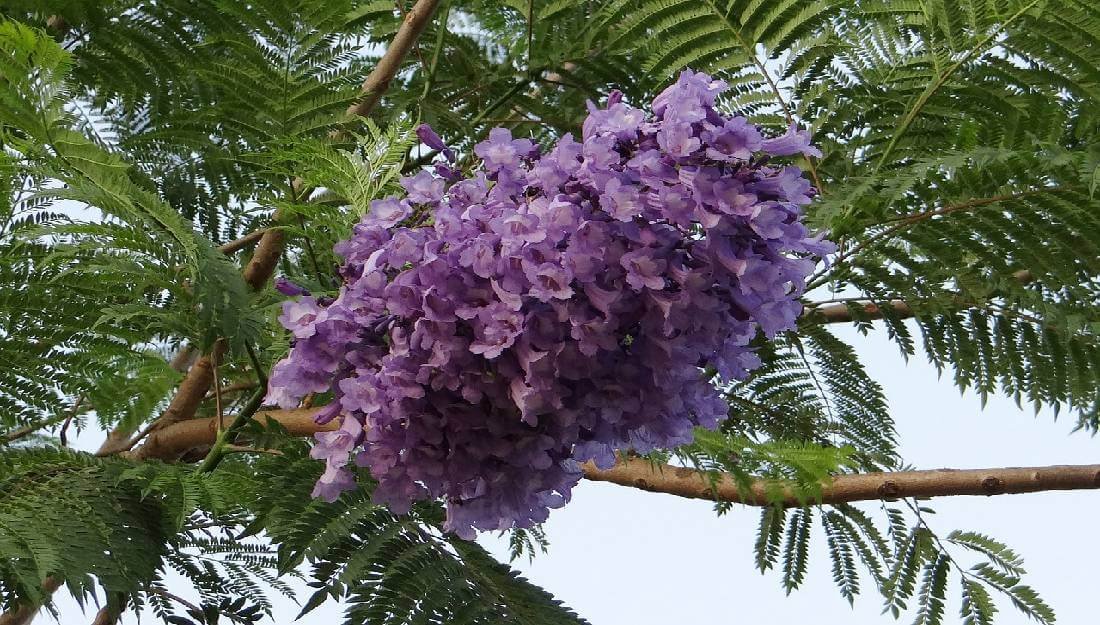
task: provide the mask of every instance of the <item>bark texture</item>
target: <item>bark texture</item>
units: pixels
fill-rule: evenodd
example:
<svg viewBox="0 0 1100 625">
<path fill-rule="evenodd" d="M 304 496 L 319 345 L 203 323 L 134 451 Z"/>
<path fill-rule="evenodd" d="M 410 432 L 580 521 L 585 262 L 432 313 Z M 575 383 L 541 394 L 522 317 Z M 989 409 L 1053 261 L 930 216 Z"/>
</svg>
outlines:
<svg viewBox="0 0 1100 625">
<path fill-rule="evenodd" d="M 193 419 L 173 424 L 151 432 L 142 445 L 133 450 L 128 456 L 135 459 L 174 459 L 191 449 L 210 446 L 217 436 L 218 426 L 218 418 L 207 419 Z M 338 423 L 334 421 L 324 425 L 319 425 L 313 421 L 318 409 L 305 408 L 294 410 L 260 411 L 252 418 L 264 424 L 269 418 L 277 421 L 293 436 L 309 436 L 318 431 L 336 429 Z"/>
</svg>

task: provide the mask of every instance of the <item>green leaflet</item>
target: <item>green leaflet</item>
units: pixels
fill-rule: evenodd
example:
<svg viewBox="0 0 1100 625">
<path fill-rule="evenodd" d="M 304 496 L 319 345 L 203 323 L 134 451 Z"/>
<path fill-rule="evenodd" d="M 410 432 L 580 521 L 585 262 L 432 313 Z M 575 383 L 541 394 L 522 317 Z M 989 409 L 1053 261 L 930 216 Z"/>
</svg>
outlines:
<svg viewBox="0 0 1100 625">
<path fill-rule="evenodd" d="M 118 488 L 117 479 L 125 467 L 124 463 L 99 461 L 72 453 L 39 450 L 0 452 L 0 596 L 6 609 L 21 600 L 39 601 L 45 599 L 39 586 L 48 575 L 62 577 L 71 592 L 81 597 L 93 592 L 96 584 L 108 592 L 134 593 L 153 576 L 167 550 L 171 529 L 161 523 L 155 502 L 145 501 L 136 488 Z"/>
<path fill-rule="evenodd" d="M 907 509 L 883 506 L 885 532 L 872 516 L 848 504 L 832 506 L 820 511 L 810 508 L 796 509 L 792 512 L 770 507 L 763 511 L 757 541 L 757 566 L 763 571 L 774 566 L 782 570 L 782 584 L 789 592 L 801 584 L 809 549 L 809 538 L 816 520 L 820 521 L 832 567 L 833 580 L 843 596 L 852 602 L 861 589 L 864 574 L 885 600 L 885 610 L 898 618 L 912 610 L 915 625 L 944 623 L 950 585 L 958 584 L 962 598 L 961 616 L 965 624 L 991 623 L 998 610 L 993 597 L 999 597 L 1039 623 L 1054 623 L 1054 612 L 1032 588 L 1021 583 L 1022 560 L 1004 544 L 980 533 L 955 531 L 940 539 L 922 517 L 923 509 L 907 503 Z M 966 552 L 976 555 L 977 563 Z"/>
<path fill-rule="evenodd" d="M 552 597 L 491 557 L 479 545 L 440 535 L 443 508 L 427 503 L 406 517 L 395 517 L 383 507 L 370 503 L 368 493 L 349 493 L 331 505 L 308 497 L 320 468 L 295 445 L 285 456 L 265 459 L 257 467 L 258 488 L 255 509 L 259 518 L 250 531 L 263 530 L 279 547 L 279 569 L 288 571 L 307 561 L 312 586 L 317 589 L 302 611 L 307 613 L 329 597 L 347 601 L 346 623 L 411 623 L 452 623 L 579 624 L 586 623 Z"/>
</svg>

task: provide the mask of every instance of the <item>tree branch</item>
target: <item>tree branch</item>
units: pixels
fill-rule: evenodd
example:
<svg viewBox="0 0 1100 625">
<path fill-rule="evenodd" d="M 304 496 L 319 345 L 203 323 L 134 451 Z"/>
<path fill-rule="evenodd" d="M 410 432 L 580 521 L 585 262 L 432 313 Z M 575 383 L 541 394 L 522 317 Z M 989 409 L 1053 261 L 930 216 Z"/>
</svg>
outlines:
<svg viewBox="0 0 1100 625">
<path fill-rule="evenodd" d="M 713 14 L 726 23 L 728 30 L 735 38 L 760 75 L 764 78 L 781 108 L 788 125 L 795 123 L 791 107 L 765 65 L 758 56 L 756 51 L 757 41 L 747 41 L 742 34 L 745 25 L 739 21 L 735 22 L 732 13 L 732 8 L 728 11 L 723 10 L 712 0 L 704 1 Z M 815 162 L 807 155 L 805 159 L 808 165 L 815 187 L 824 195 L 825 190 L 817 172 Z"/>
<path fill-rule="evenodd" d="M 41 419 L 21 427 L 2 434 L 0 434 L 0 445 L 9 444 L 32 434 L 41 429 L 63 422 L 67 425 L 79 412 L 81 405 L 84 400 L 84 395 L 78 396 L 70 410 L 63 414 Z M 64 429 L 62 432 L 62 443 L 64 447 Z"/>
<path fill-rule="evenodd" d="M 372 112 L 396 75 L 405 59 L 428 24 L 439 4 L 440 0 L 418 0 L 414 6 L 405 14 L 401 25 L 383 56 L 363 84 L 361 90 L 363 97 L 347 110 L 349 116 L 366 117 Z"/>
<path fill-rule="evenodd" d="M 49 15 L 46 21 L 47 27 L 55 31 L 62 36 L 68 34 L 70 27 L 66 20 L 61 15 Z"/>
<path fill-rule="evenodd" d="M 221 393 L 223 396 L 231 393 L 254 389 L 257 385 L 257 381 L 242 381 L 225 386 L 221 388 Z M 214 398 L 214 393 L 212 392 L 206 395 L 204 399 L 208 400 Z"/>
<path fill-rule="evenodd" d="M 170 459 L 178 457 L 188 450 L 199 447 L 209 447 L 217 440 L 218 430 L 216 417 L 205 419 L 194 419 L 177 423 L 152 432 L 141 446 L 133 450 L 130 455 L 133 459 Z M 313 419 L 318 410 L 314 408 L 292 410 L 259 411 L 252 417 L 263 425 L 269 419 L 279 422 L 292 436 L 309 436 L 317 432 L 337 428 L 335 421 L 325 425 L 317 425 Z"/>
<path fill-rule="evenodd" d="M 825 324 L 851 322 L 857 318 L 853 315 L 852 306 L 862 309 L 863 315 L 859 318 L 878 319 L 885 317 L 883 308 L 887 308 L 893 312 L 891 316 L 903 319 L 913 317 L 915 313 L 909 304 L 901 300 L 893 300 L 883 303 L 878 303 L 868 300 L 857 300 L 853 304 L 839 303 L 816 306 L 812 305 L 808 306 L 803 313 L 803 317 Z M 1023 286 L 1034 281 L 1034 274 L 1026 269 L 1012 273 L 1013 278 Z"/>
<path fill-rule="evenodd" d="M 68 418 L 68 414 L 63 414 L 37 420 L 31 423 L 4 433 L 0 434 L 0 445 L 6 445 L 24 438 L 33 434 L 41 429 L 63 422 Z"/>
<path fill-rule="evenodd" d="M 92 621 L 91 625 L 115 625 L 118 621 L 121 615 L 121 613 L 115 608 L 109 605 L 101 608 L 97 613 Z"/>
<path fill-rule="evenodd" d="M 118 427 L 112 429 L 98 451 L 97 455 L 110 455 L 130 448 L 138 441 L 132 436 L 132 430 Z M 239 238 L 219 246 L 218 251 L 226 255 L 230 255 L 256 244 L 262 239 L 268 228 L 262 228 L 246 234 Z M 190 369 L 196 359 L 196 352 L 193 346 L 184 343 L 170 362 L 170 366 L 173 370 L 184 373 Z"/>
<path fill-rule="evenodd" d="M 914 224 L 920 223 L 932 217 L 941 216 L 1023 198 L 1034 195 L 1059 191 L 1058 187 L 1043 187 L 1039 188 L 982 198 L 975 198 L 959 203 L 892 218 L 876 225 L 894 224 L 857 242 L 851 248 L 841 251 L 832 259 L 831 264 L 814 273 L 808 280 L 807 290 L 811 290 L 826 283 L 829 275 L 835 275 L 837 268 L 863 251 L 877 245 L 880 241 L 887 240 L 896 233 L 905 229 Z"/>
<path fill-rule="evenodd" d="M 149 588 L 147 592 L 161 596 L 170 600 L 176 601 L 185 607 L 193 611 L 201 613 L 201 608 L 181 597 L 154 586 Z"/>
<path fill-rule="evenodd" d="M 235 240 L 225 243 L 217 248 L 219 252 L 227 255 L 231 255 L 241 250 L 251 246 L 261 240 L 268 230 L 267 228 L 261 228 L 246 234 Z"/>
<path fill-rule="evenodd" d="M 690 498 L 762 506 L 776 502 L 766 494 L 780 492 L 779 503 L 786 506 L 797 506 L 816 503 L 833 504 L 894 498 L 1013 494 L 1057 490 L 1100 489 L 1100 465 L 1073 465 L 1038 467 L 971 469 L 959 470 L 947 469 L 838 475 L 822 483 L 820 498 L 809 501 L 800 500 L 794 487 L 774 480 L 756 479 L 743 490 L 733 476 L 668 465 L 655 465 L 646 460 L 626 458 L 609 470 L 600 470 L 590 463 L 582 466 L 586 479 Z M 217 438 L 217 420 L 212 418 L 182 422 L 153 433 L 142 447 L 135 451 L 135 458 L 173 458 L 192 448 L 210 446 Z M 318 409 L 307 409 L 264 411 L 257 412 L 254 418 L 262 423 L 269 419 L 277 421 L 293 436 L 304 436 L 338 428 L 336 420 L 322 426 L 314 422 Z"/>
<path fill-rule="evenodd" d="M 34 606 L 22 605 L 16 609 L 0 614 L 0 625 L 27 625 L 31 623 L 37 613 L 39 606 Z M 42 584 L 42 590 L 47 596 L 53 593 L 60 588 L 63 582 L 60 577 L 50 576 L 45 578 Z"/>
<path fill-rule="evenodd" d="M 943 72 L 917 97 L 913 105 L 899 124 L 876 165 L 872 175 L 877 175 L 882 169 L 903 135 L 908 131 L 914 121 L 936 92 L 947 83 L 948 79 L 960 68 L 965 66 L 979 54 L 984 54 L 987 49 L 995 45 L 997 38 L 1014 22 L 1040 3 L 1041 0 L 1034 0 L 1000 23 L 980 41 Z"/>
<path fill-rule="evenodd" d="M 946 469 L 838 475 L 823 483 L 819 499 L 801 500 L 790 487 L 783 487 L 779 503 L 785 506 L 799 506 L 807 504 L 835 504 L 861 501 L 912 497 L 925 498 L 950 496 L 1014 494 L 1058 490 L 1100 489 L 1100 465 L 1057 465 L 1041 467 L 967 469 Z M 687 468 L 653 464 L 643 459 L 626 459 L 605 472 L 586 465 L 585 477 L 591 480 L 608 482 L 654 492 L 660 492 L 690 498 L 758 506 L 765 506 L 776 501 L 765 494 L 774 490 L 776 483 L 765 480 L 754 480 L 748 489 L 742 490 L 731 476 L 719 473 L 712 482 L 710 473 Z"/>
<path fill-rule="evenodd" d="M 876 303 L 869 300 L 860 300 L 851 304 L 839 303 L 806 308 L 803 316 L 825 324 L 850 322 L 856 319 L 851 307 L 853 305 L 862 310 L 860 318 L 879 319 L 884 317 L 884 306 L 893 312 L 891 316 L 904 319 L 914 316 L 912 308 L 902 300 L 891 300 L 885 303 Z"/>
</svg>

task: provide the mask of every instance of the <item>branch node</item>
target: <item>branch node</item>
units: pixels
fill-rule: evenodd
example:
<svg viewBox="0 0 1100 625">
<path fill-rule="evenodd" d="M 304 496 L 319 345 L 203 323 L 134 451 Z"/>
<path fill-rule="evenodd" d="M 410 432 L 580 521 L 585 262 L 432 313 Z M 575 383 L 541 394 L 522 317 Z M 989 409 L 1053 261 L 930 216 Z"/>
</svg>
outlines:
<svg viewBox="0 0 1100 625">
<path fill-rule="evenodd" d="M 982 489 L 989 495 L 996 495 L 1004 493 L 1005 487 L 1004 481 L 995 476 L 986 476 L 981 482 Z"/>
<path fill-rule="evenodd" d="M 895 499 L 899 497 L 901 493 L 901 488 L 894 480 L 887 480 L 882 483 L 878 489 L 878 493 L 882 499 Z"/>
</svg>

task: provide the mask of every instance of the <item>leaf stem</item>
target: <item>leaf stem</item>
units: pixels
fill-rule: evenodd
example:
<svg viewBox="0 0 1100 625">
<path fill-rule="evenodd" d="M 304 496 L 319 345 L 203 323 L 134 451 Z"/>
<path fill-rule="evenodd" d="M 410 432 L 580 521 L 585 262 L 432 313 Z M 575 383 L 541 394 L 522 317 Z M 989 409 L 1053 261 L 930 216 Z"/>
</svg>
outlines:
<svg viewBox="0 0 1100 625">
<path fill-rule="evenodd" d="M 227 453 L 233 439 L 238 431 L 244 427 L 261 406 L 266 392 L 266 388 L 259 388 L 250 398 L 231 424 L 226 428 L 219 431 L 212 447 L 202 462 L 196 470 L 197 473 L 208 473 L 216 469 Z"/>
<path fill-rule="evenodd" d="M 450 9 L 450 2 L 445 2 L 439 20 L 439 25 L 434 48 L 428 72 L 421 95 L 422 100 L 426 100 L 434 84 L 437 71 L 439 58 L 441 53 L 447 32 L 447 27 Z"/>
<path fill-rule="evenodd" d="M 935 81 L 926 88 L 917 99 L 913 106 L 902 120 L 879 160 L 872 175 L 877 175 L 892 154 L 902 136 L 905 134 L 917 116 L 932 97 L 960 67 L 969 61 L 987 46 L 1011 24 L 1033 8 L 1043 0 L 1034 0 L 1007 19 L 962 56 L 958 61 L 937 77 Z"/>
</svg>

